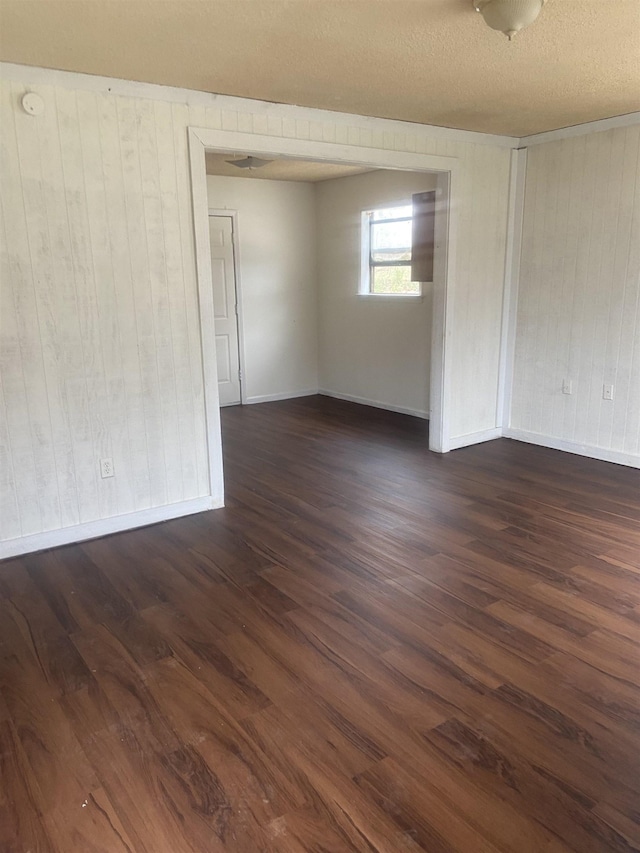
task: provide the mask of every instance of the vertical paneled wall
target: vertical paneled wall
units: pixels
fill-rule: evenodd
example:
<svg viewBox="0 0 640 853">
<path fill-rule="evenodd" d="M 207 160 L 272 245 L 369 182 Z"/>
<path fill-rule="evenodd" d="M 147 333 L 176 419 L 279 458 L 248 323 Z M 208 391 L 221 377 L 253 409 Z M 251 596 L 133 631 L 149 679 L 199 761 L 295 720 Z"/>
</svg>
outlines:
<svg viewBox="0 0 640 853">
<path fill-rule="evenodd" d="M 511 427 L 532 433 L 594 448 L 617 451 L 634 456 L 640 454 L 640 178 L 639 166 L 640 129 L 637 125 L 534 146 L 528 153 Z M 603 400 L 603 385 L 614 385 L 614 400 Z M 563 394 L 563 381 L 570 381 L 572 394 Z"/>
<path fill-rule="evenodd" d="M 177 502 L 209 493 L 186 140 L 187 108 L 52 86 L 37 87 L 45 103 L 44 115 L 32 118 L 18 107 L 25 86 L 5 83 L 2 87 L 2 271 L 0 328 L 2 393 L 0 518 L 2 538 L 9 539 Z M 116 475 L 109 480 L 100 478 L 99 459 L 112 457 Z"/>
<path fill-rule="evenodd" d="M 306 110 L 203 96 L 152 87 L 153 97 L 111 93 L 111 84 L 58 72 L 14 67 L 1 88 L 2 263 L 0 297 L 0 539 L 10 539 L 189 499 L 208 493 L 207 449 L 187 151 L 187 126 L 205 127 L 456 157 L 461 165 L 456 201 L 459 224 L 453 315 L 450 320 L 453 339 L 451 432 L 454 437 L 495 427 L 509 169 L 509 148 L 437 138 L 414 126 L 397 133 L 398 124 L 356 117 L 350 123 Z M 45 102 L 45 114 L 34 118 L 21 111 L 19 99 L 28 90 L 39 92 Z M 99 459 L 113 457 L 116 477 L 100 478 Z"/>
<path fill-rule="evenodd" d="M 457 205 L 458 221 L 458 252 L 455 261 L 456 279 L 453 296 L 453 336 L 451 406 L 451 438 L 465 436 L 499 426 L 497 409 L 503 288 L 504 278 L 510 166 L 510 151 L 503 149 L 464 144 L 455 146 L 455 154 L 461 163 L 460 188 Z"/>
</svg>

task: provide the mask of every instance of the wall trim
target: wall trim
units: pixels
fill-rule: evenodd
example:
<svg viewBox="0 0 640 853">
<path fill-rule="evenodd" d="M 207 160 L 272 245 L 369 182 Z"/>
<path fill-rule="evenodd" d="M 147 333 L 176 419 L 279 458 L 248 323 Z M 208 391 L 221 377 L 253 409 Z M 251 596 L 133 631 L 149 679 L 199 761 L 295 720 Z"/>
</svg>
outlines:
<svg viewBox="0 0 640 853">
<path fill-rule="evenodd" d="M 582 444 L 521 429 L 506 428 L 503 433 L 506 438 L 566 452 L 599 460 L 635 468 L 640 468 L 640 456 L 619 451 L 607 449 L 596 446 Z"/>
<path fill-rule="evenodd" d="M 536 145 L 613 129 L 632 126 L 640 123 L 640 112 L 633 112 L 604 119 L 592 121 L 522 137 L 519 141 L 518 149 Z"/>
<path fill-rule="evenodd" d="M 201 145 L 203 162 L 205 151 L 228 152 L 232 153 L 238 150 L 256 155 L 287 156 L 338 163 L 355 164 L 377 168 L 447 174 L 458 171 L 460 167 L 457 156 L 419 153 L 400 150 L 292 137 L 286 137 L 260 133 L 189 126 L 189 143 Z M 437 196 L 438 201 L 443 197 L 441 191 Z M 204 173 L 206 187 L 206 169 Z"/>
<path fill-rule="evenodd" d="M 310 389 L 306 390 L 293 392 L 287 392 L 265 395 L 260 395 L 248 397 L 243 401 L 244 404 L 251 405 L 255 404 L 293 399 L 318 395 L 320 392 L 316 389 Z"/>
<path fill-rule="evenodd" d="M 510 424 L 517 325 L 517 315 L 524 213 L 527 158 L 527 149 L 511 150 L 510 178 L 503 297 L 496 417 L 496 423 L 504 428 Z"/>
<path fill-rule="evenodd" d="M 353 395 L 336 392 L 325 389 L 321 389 L 316 392 L 320 395 L 329 397 L 375 408 L 412 416 L 422 419 L 429 420 L 430 416 L 429 412 L 398 406 L 391 405 L 378 401 Z"/>
<path fill-rule="evenodd" d="M 428 401 L 430 426 L 429 431 L 429 450 L 445 454 L 450 448 L 450 411 L 452 395 L 452 361 L 453 339 L 451 319 L 454 311 L 456 275 L 458 220 L 457 209 L 459 170 L 451 168 L 449 172 L 442 172 L 437 175 L 434 235 L 434 264 L 433 269 L 429 400 Z"/>
<path fill-rule="evenodd" d="M 208 466 L 210 493 L 217 507 L 224 505 L 224 487 L 219 395 L 217 376 L 215 333 L 215 313 L 214 309 L 209 236 L 209 207 L 207 191 L 205 153 L 204 148 L 189 128 L 188 133 L 189 163 L 191 182 L 191 198 L 194 211 L 202 211 L 203 215 L 194 217 L 192 222 L 195 244 L 200 328 L 200 340 L 203 370 Z"/>
<path fill-rule="evenodd" d="M 499 427 L 488 429 L 451 438 L 450 443 L 451 450 L 459 449 L 481 443 L 497 439 L 502 437 L 504 431 Z"/>
<path fill-rule="evenodd" d="M 67 88 L 86 90 L 125 97 L 149 99 L 231 111 L 248 112 L 286 119 L 314 122 L 331 122 L 335 124 L 400 134 L 415 133 L 437 139 L 466 143 L 488 145 L 506 148 L 519 148 L 520 140 L 515 137 L 405 121 L 333 111 L 212 93 L 202 91 L 54 69 L 4 62 L 0 62 L 0 72 L 4 78 L 13 82 L 34 86 L 43 85 L 55 85 Z"/>
<path fill-rule="evenodd" d="M 78 525 L 42 532 L 0 542 L 0 559 L 2 559 L 104 536 L 111 534 L 221 507 L 222 503 L 216 503 L 210 495 L 176 503 L 83 523 Z"/>
</svg>

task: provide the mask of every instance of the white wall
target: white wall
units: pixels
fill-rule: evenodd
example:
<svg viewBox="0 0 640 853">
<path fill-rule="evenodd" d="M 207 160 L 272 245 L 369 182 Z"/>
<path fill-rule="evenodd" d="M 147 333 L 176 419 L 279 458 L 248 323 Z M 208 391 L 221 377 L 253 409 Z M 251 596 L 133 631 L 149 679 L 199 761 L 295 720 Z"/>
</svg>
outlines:
<svg viewBox="0 0 640 853">
<path fill-rule="evenodd" d="M 436 189 L 436 175 L 396 171 L 375 171 L 368 173 L 320 182 L 316 186 L 318 210 L 318 252 L 320 327 L 320 387 L 324 391 L 426 416 L 429 412 L 429 384 L 432 307 L 432 287 L 425 283 L 423 300 L 359 296 L 361 268 L 361 212 L 371 208 L 399 202 L 410 203 L 412 193 Z"/>
<path fill-rule="evenodd" d="M 518 436 L 582 451 L 637 465 L 640 452 L 640 129 L 638 125 L 532 146 L 528 152 L 511 426 Z M 615 400 L 605 402 L 602 395 L 604 383 L 615 385 Z M 572 396 L 562 393 L 563 379 L 572 380 Z"/>
<path fill-rule="evenodd" d="M 209 494 L 197 298 L 191 240 L 190 205 L 185 133 L 187 107 L 50 86 L 37 86 L 47 106 L 43 117 L 32 118 L 18 107 L 26 86 L 4 81 L 1 90 L 2 275 L 1 306 L 0 526 L 2 539 L 12 539 L 187 500 Z M 113 457 L 115 477 L 100 479 L 99 458 Z"/>
<path fill-rule="evenodd" d="M 458 250 L 455 259 L 454 309 L 451 318 L 452 436 L 495 427 L 510 147 L 514 141 L 380 120 L 274 105 L 42 69 L 3 65 L 1 94 L 2 262 L 0 465 L 0 539 L 14 541 L 3 548 L 4 554 L 51 543 L 46 537 L 20 544 L 19 537 L 62 529 L 69 540 L 88 534 L 76 525 L 187 501 L 209 493 L 198 308 L 189 184 L 187 126 L 233 130 L 264 137 L 329 141 L 343 145 L 446 156 L 457 159 Z M 45 115 L 31 118 L 21 111 L 18 100 L 27 89 L 43 95 Z M 117 476 L 107 481 L 99 478 L 98 459 L 113 456 Z M 209 437 L 212 448 L 221 444 L 215 428 Z"/>
<path fill-rule="evenodd" d="M 316 219 L 314 186 L 310 183 L 207 176 L 209 207 L 238 211 L 239 272 L 241 281 L 245 361 L 244 366 L 245 393 L 249 403 L 267 398 L 317 391 L 318 386 L 318 356 L 316 270 Z"/>
</svg>

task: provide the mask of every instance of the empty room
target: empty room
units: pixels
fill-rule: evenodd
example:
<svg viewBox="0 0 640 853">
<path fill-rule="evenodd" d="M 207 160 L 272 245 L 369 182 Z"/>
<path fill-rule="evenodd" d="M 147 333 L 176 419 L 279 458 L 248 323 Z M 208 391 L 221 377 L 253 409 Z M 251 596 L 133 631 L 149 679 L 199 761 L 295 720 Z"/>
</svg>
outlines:
<svg viewBox="0 0 640 853">
<path fill-rule="evenodd" d="M 640 3 L 625 0 L 0 0 L 0 853 L 627 853 L 640 850 Z"/>
</svg>

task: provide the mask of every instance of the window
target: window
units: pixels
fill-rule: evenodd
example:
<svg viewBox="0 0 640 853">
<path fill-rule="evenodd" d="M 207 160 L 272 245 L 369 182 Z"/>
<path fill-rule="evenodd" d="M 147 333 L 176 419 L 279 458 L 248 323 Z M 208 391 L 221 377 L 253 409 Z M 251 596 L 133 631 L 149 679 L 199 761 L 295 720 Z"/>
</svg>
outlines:
<svg viewBox="0 0 640 853">
<path fill-rule="evenodd" d="M 418 296 L 421 292 L 420 283 L 411 281 L 412 211 L 411 204 L 363 212 L 362 224 L 363 240 L 363 292 L 374 294 L 413 294 Z"/>
<path fill-rule="evenodd" d="M 361 293 L 371 295 L 422 295 L 422 282 L 432 280 L 433 232 L 433 212 L 435 193 L 419 193 L 414 196 L 411 203 L 370 210 L 362 212 L 362 248 Z M 428 254 L 431 260 L 431 266 L 423 264 Z"/>
</svg>

